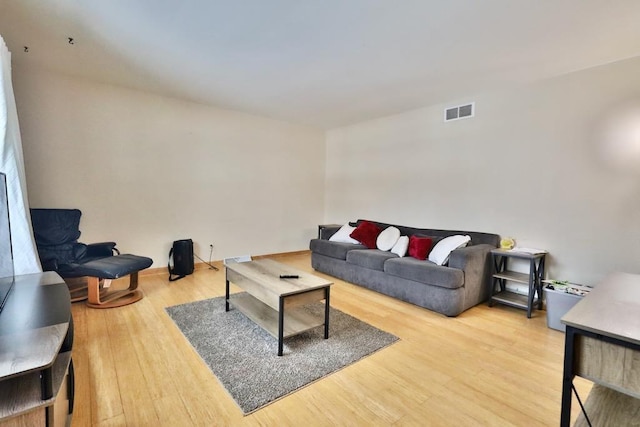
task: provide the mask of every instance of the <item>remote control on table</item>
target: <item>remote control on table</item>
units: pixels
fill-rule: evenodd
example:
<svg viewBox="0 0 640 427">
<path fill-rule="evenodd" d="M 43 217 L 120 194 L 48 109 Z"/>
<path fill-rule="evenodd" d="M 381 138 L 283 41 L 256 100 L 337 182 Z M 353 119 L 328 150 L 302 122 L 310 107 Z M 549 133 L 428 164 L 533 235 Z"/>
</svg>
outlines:
<svg viewBox="0 0 640 427">
<path fill-rule="evenodd" d="M 279 277 L 282 279 L 295 279 L 299 278 L 299 275 L 281 274 Z"/>
</svg>

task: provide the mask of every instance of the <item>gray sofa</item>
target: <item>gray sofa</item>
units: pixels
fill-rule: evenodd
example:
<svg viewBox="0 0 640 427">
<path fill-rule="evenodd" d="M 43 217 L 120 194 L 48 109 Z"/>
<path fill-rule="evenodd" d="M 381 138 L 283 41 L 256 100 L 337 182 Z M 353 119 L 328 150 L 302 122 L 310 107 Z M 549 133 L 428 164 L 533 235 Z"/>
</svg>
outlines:
<svg viewBox="0 0 640 427">
<path fill-rule="evenodd" d="M 490 251 L 498 246 L 500 238 L 496 234 L 462 231 L 422 229 L 370 221 L 384 229 L 391 225 L 397 227 L 402 235 L 433 236 L 435 244 L 438 239 L 457 234 L 469 235 L 471 239 L 468 246 L 452 251 L 447 265 L 439 266 L 427 260 L 419 260 L 407 255 L 401 258 L 390 252 L 367 248 L 363 245 L 335 242 L 327 240 L 341 227 L 328 227 L 323 229 L 320 238 L 311 240 L 310 244 L 312 267 L 316 270 L 344 280 L 449 316 L 455 316 L 487 299 L 489 290 L 489 280 L 491 272 Z M 354 225 L 358 224 L 364 220 L 358 220 Z"/>
</svg>

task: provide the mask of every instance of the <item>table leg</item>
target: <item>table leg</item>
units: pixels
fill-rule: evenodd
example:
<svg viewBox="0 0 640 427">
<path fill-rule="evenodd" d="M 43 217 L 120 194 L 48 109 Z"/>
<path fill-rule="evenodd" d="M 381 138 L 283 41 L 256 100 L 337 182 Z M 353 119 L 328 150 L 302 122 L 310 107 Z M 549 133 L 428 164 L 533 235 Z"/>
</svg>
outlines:
<svg viewBox="0 0 640 427">
<path fill-rule="evenodd" d="M 565 334 L 565 344 L 564 365 L 562 389 L 560 427 L 568 427 L 570 424 L 572 397 L 572 384 L 574 376 L 574 355 L 575 329 L 567 324 Z"/>
<path fill-rule="evenodd" d="M 499 264 L 497 268 L 496 273 L 503 272 L 507 270 L 507 261 L 508 257 L 504 256 L 502 256 L 501 255 Z M 506 290 L 506 279 L 499 279 L 500 291 L 503 292 Z"/>
<path fill-rule="evenodd" d="M 41 396 L 42 400 L 46 400 L 53 397 L 53 379 L 52 372 L 53 368 L 51 366 L 40 371 L 41 387 Z"/>
<path fill-rule="evenodd" d="M 531 318 L 532 308 L 534 299 L 537 289 L 537 278 L 535 264 L 535 260 L 532 259 L 530 262 L 528 299 L 527 302 L 527 318 Z"/>
<path fill-rule="evenodd" d="M 281 296 L 279 300 L 279 309 L 278 314 L 279 318 L 278 325 L 278 356 L 282 356 L 283 352 L 283 346 L 284 324 L 283 326 L 284 320 L 284 297 Z"/>
<path fill-rule="evenodd" d="M 544 256 L 540 259 L 538 267 L 538 273 L 537 277 L 538 281 L 538 296 L 539 300 L 538 305 L 538 309 L 541 310 L 543 309 L 543 287 L 542 280 L 544 280 L 545 270 L 545 256 Z"/>
<path fill-rule="evenodd" d="M 228 278 L 226 278 L 225 297 L 225 311 L 228 312 L 229 310 L 229 299 L 230 295 L 229 290 L 230 284 Z"/>
<path fill-rule="evenodd" d="M 329 324 L 330 302 L 330 287 L 326 287 L 325 290 L 325 317 L 324 324 L 325 328 L 324 329 L 324 339 L 328 339 L 329 335 Z"/>
</svg>

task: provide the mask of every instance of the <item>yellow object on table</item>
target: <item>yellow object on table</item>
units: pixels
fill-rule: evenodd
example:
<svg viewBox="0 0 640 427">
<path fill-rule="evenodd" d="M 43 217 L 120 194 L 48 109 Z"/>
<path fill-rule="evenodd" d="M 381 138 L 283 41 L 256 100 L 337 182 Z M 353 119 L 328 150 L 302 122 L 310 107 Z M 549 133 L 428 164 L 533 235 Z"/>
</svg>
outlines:
<svg viewBox="0 0 640 427">
<path fill-rule="evenodd" d="M 515 242 L 512 238 L 508 237 L 504 237 L 506 238 L 502 238 L 500 242 L 500 248 L 504 250 L 511 250 L 515 246 Z"/>
</svg>

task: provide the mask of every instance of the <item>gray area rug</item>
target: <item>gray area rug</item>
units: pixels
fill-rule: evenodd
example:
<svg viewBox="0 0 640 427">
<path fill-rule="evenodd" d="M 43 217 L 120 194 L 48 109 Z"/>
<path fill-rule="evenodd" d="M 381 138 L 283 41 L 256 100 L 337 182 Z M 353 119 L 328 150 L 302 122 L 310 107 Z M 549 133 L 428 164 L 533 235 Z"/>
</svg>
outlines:
<svg viewBox="0 0 640 427">
<path fill-rule="evenodd" d="M 310 383 L 357 361 L 370 354 L 395 342 L 398 338 L 333 308 L 330 309 L 330 339 L 324 340 L 324 327 L 320 326 L 299 335 L 285 339 L 283 356 L 277 357 L 277 340 L 234 308 L 226 313 L 224 296 L 165 308 L 168 314 L 227 390 L 246 415 Z M 324 314 L 324 303 L 310 305 L 304 308 L 319 315 Z"/>
</svg>

